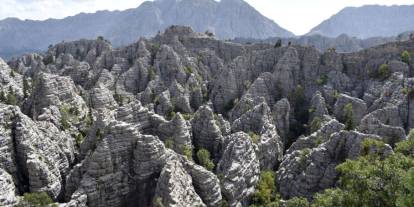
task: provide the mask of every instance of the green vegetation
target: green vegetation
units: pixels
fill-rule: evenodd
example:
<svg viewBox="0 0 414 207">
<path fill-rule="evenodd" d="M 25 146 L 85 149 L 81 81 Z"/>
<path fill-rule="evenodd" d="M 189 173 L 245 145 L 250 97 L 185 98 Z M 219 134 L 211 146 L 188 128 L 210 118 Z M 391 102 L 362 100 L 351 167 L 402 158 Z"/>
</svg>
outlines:
<svg viewBox="0 0 414 207">
<path fill-rule="evenodd" d="M 176 112 L 172 111 L 171 111 L 167 113 L 166 118 L 169 120 L 171 120 L 175 118 L 176 114 Z"/>
<path fill-rule="evenodd" d="M 188 121 L 189 120 L 191 120 L 192 119 L 194 115 L 190 113 L 182 113 L 183 118 Z"/>
<path fill-rule="evenodd" d="M 411 63 L 411 56 L 410 52 L 409 52 L 405 50 L 405 51 L 402 52 L 400 56 L 401 56 L 401 60 L 407 64 L 410 65 Z"/>
<path fill-rule="evenodd" d="M 183 155 L 189 160 L 193 160 L 192 155 L 192 148 L 190 146 L 186 145 L 184 145 L 183 148 Z"/>
<path fill-rule="evenodd" d="M 411 168 L 408 173 L 407 177 L 405 177 L 402 183 L 402 189 L 400 190 L 400 194 L 397 200 L 397 206 L 400 207 L 413 207 L 414 205 L 414 168 Z"/>
<path fill-rule="evenodd" d="M 27 80 L 25 76 L 23 79 L 23 90 L 24 98 L 27 98 L 29 93 L 30 88 L 29 85 L 29 84 Z"/>
<path fill-rule="evenodd" d="M 60 110 L 61 114 L 61 118 L 60 122 L 63 129 L 66 130 L 70 128 L 69 119 L 69 114 L 67 110 L 66 111 L 65 107 L 61 107 Z"/>
<path fill-rule="evenodd" d="M 249 132 L 248 135 L 249 133 L 250 139 L 251 139 L 253 143 L 257 144 L 260 140 L 260 136 L 253 132 Z"/>
<path fill-rule="evenodd" d="M 317 84 L 321 86 L 326 85 L 328 81 L 328 77 L 327 75 L 323 75 L 319 77 L 316 81 Z"/>
<path fill-rule="evenodd" d="M 171 149 L 173 149 L 175 144 L 174 145 L 174 140 L 171 138 L 167 138 L 165 141 L 165 147 Z"/>
<path fill-rule="evenodd" d="M 322 122 L 321 118 L 317 117 L 315 117 L 312 121 L 310 125 L 310 133 L 314 133 L 315 132 L 321 128 Z"/>
<path fill-rule="evenodd" d="M 274 48 L 277 48 L 282 47 L 282 40 L 280 39 L 278 39 L 274 46 Z"/>
<path fill-rule="evenodd" d="M 306 198 L 300 197 L 296 197 L 291 199 L 286 202 L 285 207 L 308 207 L 310 206 L 308 200 Z"/>
<path fill-rule="evenodd" d="M 348 130 L 353 130 L 356 126 L 356 125 L 354 121 L 353 114 L 353 107 L 352 103 L 347 103 L 349 104 L 346 104 L 343 110 L 344 110 L 344 124 L 346 125 L 345 129 Z"/>
<path fill-rule="evenodd" d="M 414 157 L 414 129 L 412 129 L 409 134 L 407 140 L 400 142 L 396 144 L 395 151 L 402 154 L 406 156 L 409 156 Z"/>
<path fill-rule="evenodd" d="M 13 79 L 15 76 L 15 74 L 13 70 L 10 71 L 10 75 Z"/>
<path fill-rule="evenodd" d="M 155 80 L 157 73 L 156 75 L 156 71 L 154 67 L 150 67 L 150 69 L 148 71 L 148 77 L 149 81 Z"/>
<path fill-rule="evenodd" d="M 215 165 L 211 160 L 210 157 L 210 152 L 208 150 L 201 148 L 203 149 L 198 150 L 197 154 L 197 159 L 200 165 L 206 168 L 207 170 L 212 171 L 214 169 Z"/>
<path fill-rule="evenodd" d="M 114 100 L 119 104 L 117 105 L 123 106 L 124 98 L 123 96 L 117 93 L 117 92 L 116 90 L 113 96 Z"/>
<path fill-rule="evenodd" d="M 0 102 L 6 102 L 7 100 L 6 96 L 3 90 L 1 88 L 0 91 Z"/>
<path fill-rule="evenodd" d="M 191 75 L 193 73 L 193 69 L 190 67 L 188 66 L 184 68 L 184 70 L 187 75 Z"/>
<path fill-rule="evenodd" d="M 153 206 L 156 207 L 164 207 L 164 205 L 161 197 L 156 197 L 153 202 Z"/>
<path fill-rule="evenodd" d="M 389 65 L 384 63 L 385 64 L 380 65 L 378 69 L 379 70 L 373 71 L 371 71 L 369 75 L 370 75 L 370 77 L 379 79 L 383 80 L 389 77 L 391 74 L 389 67 Z"/>
<path fill-rule="evenodd" d="M 38 207 L 44 207 L 48 206 L 54 202 L 46 192 L 34 192 L 32 193 L 24 193 L 23 197 L 23 201 L 27 202 L 25 203 L 26 204 L 21 206 Z M 55 206 L 57 205 L 52 205 Z"/>
<path fill-rule="evenodd" d="M 15 91 L 11 88 L 13 87 L 9 86 L 8 93 L 6 97 L 6 103 L 9 105 L 17 105 L 17 99 L 15 93 Z"/>
<path fill-rule="evenodd" d="M 280 196 L 277 194 L 275 177 L 275 173 L 271 171 L 263 171 L 260 176 L 260 179 L 256 187 L 256 191 L 253 196 L 252 199 L 252 203 L 251 207 L 268 206 L 272 206 L 277 207 L 279 206 L 279 202 Z"/>
<path fill-rule="evenodd" d="M 414 161 L 413 157 L 407 156 L 401 153 L 396 150 L 396 154 L 392 154 L 385 158 L 379 153 L 366 153 L 370 146 L 381 147 L 386 145 L 378 140 L 368 139 L 360 144 L 364 155 L 355 160 L 348 160 L 336 167 L 336 169 L 340 175 L 338 188 L 325 190 L 325 191 L 315 196 L 312 207 L 329 207 L 368 206 L 372 207 L 393 206 L 412 206 L 414 194 L 414 183 L 413 181 Z M 400 142 L 397 146 L 401 146 Z"/>
<path fill-rule="evenodd" d="M 380 152 L 385 149 L 386 146 L 385 143 L 379 140 L 371 138 L 368 138 L 364 140 L 363 141 L 361 144 L 361 154 L 364 155 L 368 155 L 372 149 L 375 149 Z"/>
<path fill-rule="evenodd" d="M 403 88 L 402 91 L 403 94 L 407 96 L 407 97 L 411 99 L 414 98 L 414 88 Z"/>
</svg>

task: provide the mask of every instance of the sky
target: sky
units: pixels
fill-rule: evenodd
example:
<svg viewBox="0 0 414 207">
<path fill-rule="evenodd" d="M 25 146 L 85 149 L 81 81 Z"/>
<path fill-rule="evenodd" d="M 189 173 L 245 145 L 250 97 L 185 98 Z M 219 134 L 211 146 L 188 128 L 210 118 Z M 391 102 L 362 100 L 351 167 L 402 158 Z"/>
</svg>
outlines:
<svg viewBox="0 0 414 207">
<path fill-rule="evenodd" d="M 304 34 L 324 20 L 327 19 L 347 6 L 359 6 L 371 4 L 388 5 L 409 5 L 414 4 L 414 0 L 245 0 L 257 10 L 267 17 L 273 20 L 284 28 L 298 35 Z M 26 19 L 43 20 L 49 18 L 63 18 L 67 16 L 71 16 L 81 12 L 91 13 L 100 10 L 121 10 L 138 7 L 144 0 L 1 0 L 0 11 L 0 19 L 11 17 L 16 17 L 22 19 Z"/>
</svg>

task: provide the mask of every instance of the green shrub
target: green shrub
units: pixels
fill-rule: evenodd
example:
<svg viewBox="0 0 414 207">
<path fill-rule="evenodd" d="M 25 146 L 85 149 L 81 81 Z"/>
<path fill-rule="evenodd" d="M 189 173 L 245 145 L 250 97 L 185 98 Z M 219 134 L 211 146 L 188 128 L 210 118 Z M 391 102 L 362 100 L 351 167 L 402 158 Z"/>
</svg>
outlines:
<svg viewBox="0 0 414 207">
<path fill-rule="evenodd" d="M 250 137 L 250 139 L 251 139 L 253 143 L 257 144 L 260 140 L 261 137 L 255 133 L 254 132 L 250 132 L 248 133 Z"/>
<path fill-rule="evenodd" d="M 377 71 L 374 71 L 369 74 L 371 76 L 369 77 L 381 79 L 383 80 L 389 77 L 391 74 L 388 64 L 384 64 L 380 65 L 380 66 Z"/>
<path fill-rule="evenodd" d="M 29 84 L 26 78 L 24 76 L 23 81 L 23 90 L 24 98 L 27 98 L 29 93 L 30 88 L 29 85 Z"/>
<path fill-rule="evenodd" d="M 6 102 L 7 100 L 7 98 L 4 91 L 1 89 L 0 90 L 0 101 L 2 102 Z"/>
<path fill-rule="evenodd" d="M 67 107 L 63 105 L 58 109 L 60 109 L 61 117 L 60 121 L 62 128 L 62 129 L 66 130 L 70 128 L 69 117 L 69 111 Z"/>
<path fill-rule="evenodd" d="M 119 94 L 115 91 L 115 95 L 114 93 L 113 97 L 117 103 L 121 106 L 123 106 L 124 97 L 123 96 Z"/>
<path fill-rule="evenodd" d="M 348 207 L 353 205 L 348 204 L 346 200 L 350 200 L 347 193 L 338 188 L 334 189 L 327 189 L 321 193 L 317 193 L 314 197 L 314 199 L 311 206 L 314 207 Z"/>
<path fill-rule="evenodd" d="M 344 122 L 346 126 L 345 129 L 348 130 L 353 130 L 356 126 L 354 125 L 356 125 L 354 121 L 353 111 L 353 107 L 352 103 L 347 103 L 349 104 L 346 104 L 343 110 L 344 110 Z"/>
<path fill-rule="evenodd" d="M 322 122 L 321 118 L 317 117 L 315 117 L 312 121 L 310 125 L 310 132 L 313 133 L 317 131 L 321 128 Z"/>
<path fill-rule="evenodd" d="M 17 99 L 14 91 L 10 86 L 9 89 L 8 93 L 6 97 L 6 103 L 9 105 L 17 105 Z"/>
<path fill-rule="evenodd" d="M 171 138 L 167 138 L 165 141 L 165 147 L 171 149 L 173 149 L 175 144 L 174 145 L 174 140 Z"/>
<path fill-rule="evenodd" d="M 404 50 L 401 54 L 401 60 L 407 64 L 410 64 L 411 62 L 411 56 L 410 52 L 409 52 L 405 50 L 405 52 Z"/>
<path fill-rule="evenodd" d="M 286 207 L 309 207 L 309 203 L 307 199 L 302 197 L 295 197 L 291 199 L 286 201 L 285 206 Z"/>
<path fill-rule="evenodd" d="M 167 113 L 166 118 L 169 120 L 171 120 L 175 118 L 176 114 L 176 112 L 172 111 L 171 111 Z"/>
<path fill-rule="evenodd" d="M 157 74 L 156 73 L 156 69 L 154 67 L 150 67 L 150 69 L 148 71 L 148 77 L 149 81 L 155 80 Z"/>
<path fill-rule="evenodd" d="M 366 138 L 368 139 L 363 140 L 361 144 L 361 152 L 360 150 L 361 155 L 366 156 L 364 155 L 369 155 L 370 150 L 373 148 L 374 148 L 380 151 L 384 149 L 385 149 L 386 146 L 385 143 L 379 140 L 371 138 Z"/>
<path fill-rule="evenodd" d="M 190 67 L 188 66 L 184 68 L 184 70 L 187 75 L 189 75 L 193 73 L 193 69 Z"/>
<path fill-rule="evenodd" d="M 163 201 L 161 197 L 156 197 L 153 202 L 153 206 L 156 207 L 164 207 Z"/>
<path fill-rule="evenodd" d="M 190 146 L 186 145 L 184 145 L 183 148 L 183 155 L 189 160 L 193 160 L 192 155 L 192 148 Z"/>
<path fill-rule="evenodd" d="M 279 202 L 279 195 L 278 195 L 276 190 L 275 173 L 271 171 L 263 171 L 262 173 L 261 171 L 260 179 L 256 187 L 256 191 L 253 196 L 252 199 L 252 203 L 253 205 L 262 206 L 266 206 L 273 202 Z"/>
<path fill-rule="evenodd" d="M 326 85 L 328 81 L 328 77 L 327 75 L 323 75 L 319 77 L 316 81 L 317 84 L 321 86 Z"/>
<path fill-rule="evenodd" d="M 414 129 L 412 129 L 409 134 L 407 140 L 397 143 L 395 148 L 395 152 L 398 152 L 404 154 L 405 156 L 409 156 L 414 157 Z"/>
<path fill-rule="evenodd" d="M 182 113 L 183 118 L 188 121 L 189 119 L 190 121 L 193 117 L 193 114 L 189 113 Z"/>
<path fill-rule="evenodd" d="M 23 197 L 23 201 L 27 202 L 27 204 L 31 207 L 44 207 L 48 206 L 54 202 L 46 192 L 34 192 L 32 193 L 24 193 Z"/>
<path fill-rule="evenodd" d="M 201 148 L 203 149 L 198 150 L 197 154 L 197 159 L 200 165 L 204 167 L 208 170 L 211 171 L 213 170 L 215 166 L 213 162 L 212 162 L 210 158 L 210 154 L 208 150 Z"/>
<path fill-rule="evenodd" d="M 400 207 L 413 207 L 414 205 L 414 168 L 411 168 L 408 173 L 406 177 L 403 179 L 402 184 L 402 189 L 400 190 L 399 197 L 397 200 L 397 206 Z"/>
</svg>

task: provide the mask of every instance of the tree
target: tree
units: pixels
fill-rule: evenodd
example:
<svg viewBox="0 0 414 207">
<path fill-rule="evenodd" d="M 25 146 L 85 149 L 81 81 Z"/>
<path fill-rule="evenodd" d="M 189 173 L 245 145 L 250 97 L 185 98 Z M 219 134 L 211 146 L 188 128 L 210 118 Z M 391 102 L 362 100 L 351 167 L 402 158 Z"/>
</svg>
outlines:
<svg viewBox="0 0 414 207">
<path fill-rule="evenodd" d="M 380 64 L 380 68 L 379 66 L 377 77 L 381 79 L 385 79 L 389 77 L 390 75 L 390 70 L 388 64 L 382 64 L 381 66 Z"/>
<path fill-rule="evenodd" d="M 193 160 L 192 155 L 192 148 L 188 145 L 184 145 L 183 148 L 183 155 L 189 160 Z"/>
<path fill-rule="evenodd" d="M 280 39 L 278 39 L 274 46 L 274 48 L 278 48 L 282 46 L 282 40 Z"/>
<path fill-rule="evenodd" d="M 34 192 L 32 193 L 24 193 L 23 197 L 23 201 L 27 202 L 25 206 L 36 207 L 44 207 L 48 206 L 54 202 L 46 192 Z"/>
<path fill-rule="evenodd" d="M 24 98 L 27 98 L 29 93 L 29 88 L 30 88 L 27 80 L 25 76 L 23 79 L 23 90 Z"/>
<path fill-rule="evenodd" d="M 11 86 L 9 86 L 8 93 L 6 97 L 6 103 L 10 105 L 17 105 L 17 99 L 14 91 Z"/>
<path fill-rule="evenodd" d="M 400 197 L 397 200 L 397 206 L 400 207 L 413 207 L 414 205 L 414 168 L 411 168 L 408 173 L 407 177 L 403 180 L 403 185 L 402 189 L 400 193 Z"/>
<path fill-rule="evenodd" d="M 295 197 L 291 199 L 287 201 L 286 200 L 285 207 L 309 207 L 309 203 L 307 199 L 302 197 Z"/>
<path fill-rule="evenodd" d="M 402 52 L 401 55 L 401 60 L 407 64 L 410 64 L 411 62 L 411 56 L 410 52 L 409 52 L 406 50 Z"/>
<path fill-rule="evenodd" d="M 256 187 L 256 191 L 253 196 L 252 200 L 253 202 L 253 206 L 257 205 L 258 206 L 266 206 L 271 204 L 272 202 L 274 206 L 279 206 L 279 195 L 278 195 L 276 190 L 275 173 L 271 171 L 263 171 L 260 176 L 260 179 Z"/>
<path fill-rule="evenodd" d="M 344 110 L 344 122 L 346 126 L 345 129 L 348 130 L 352 130 L 356 127 L 355 126 L 353 115 L 353 107 L 352 103 L 347 103 L 349 104 L 346 104 L 343 110 Z"/>
<path fill-rule="evenodd" d="M 211 160 L 210 157 L 210 152 L 207 150 L 203 148 L 199 150 L 196 155 L 197 155 L 197 159 L 200 164 L 201 165 L 207 169 L 207 170 L 212 171 L 214 169 L 215 165 Z"/>
</svg>

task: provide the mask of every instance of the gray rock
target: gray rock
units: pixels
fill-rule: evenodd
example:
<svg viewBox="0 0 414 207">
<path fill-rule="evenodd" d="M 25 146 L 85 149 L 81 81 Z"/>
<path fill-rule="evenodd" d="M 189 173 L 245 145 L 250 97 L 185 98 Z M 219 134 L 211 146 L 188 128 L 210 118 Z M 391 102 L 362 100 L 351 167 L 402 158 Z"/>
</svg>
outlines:
<svg viewBox="0 0 414 207">
<path fill-rule="evenodd" d="M 223 194 L 230 206 L 246 205 L 248 201 L 248 197 L 254 193 L 256 183 L 258 182 L 260 170 L 260 164 L 255 152 L 253 144 L 248 135 L 242 132 L 239 132 L 225 137 L 225 142 L 226 142 L 222 158 L 218 164 L 217 169 L 220 178 Z"/>
</svg>

